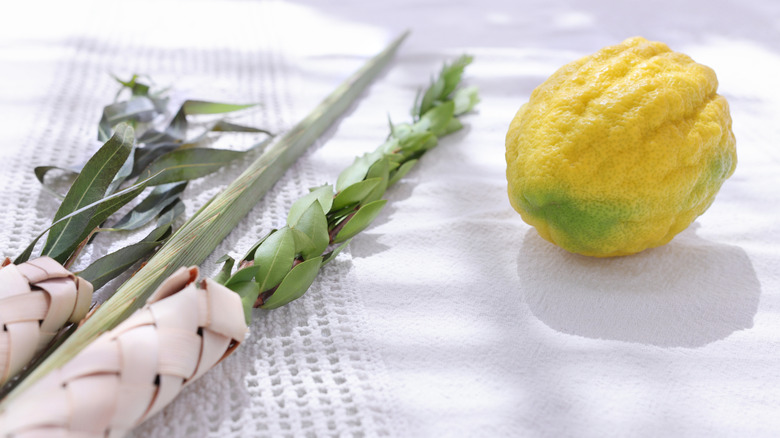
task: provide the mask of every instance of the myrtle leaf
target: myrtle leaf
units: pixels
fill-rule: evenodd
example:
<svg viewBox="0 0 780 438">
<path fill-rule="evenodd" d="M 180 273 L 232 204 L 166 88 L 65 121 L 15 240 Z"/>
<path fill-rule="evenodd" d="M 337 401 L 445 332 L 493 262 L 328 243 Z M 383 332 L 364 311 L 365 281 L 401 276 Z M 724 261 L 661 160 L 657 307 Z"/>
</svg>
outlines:
<svg viewBox="0 0 780 438">
<path fill-rule="evenodd" d="M 317 257 L 305 261 L 297 265 L 286 275 L 272 295 L 261 304 L 261 308 L 268 309 L 274 309 L 289 303 L 294 300 L 300 298 L 308 289 L 314 281 L 322 264 L 322 257 Z"/>
<path fill-rule="evenodd" d="M 245 261 L 252 261 L 254 260 L 257 248 L 267 239 L 278 230 L 273 229 L 251 247 L 240 261 L 244 262 Z"/>
<path fill-rule="evenodd" d="M 251 281 L 254 279 L 258 271 L 257 267 L 253 266 L 249 266 L 241 269 L 232 274 L 224 284 L 226 287 L 230 287 L 230 285 L 240 283 Z"/>
<path fill-rule="evenodd" d="M 296 251 L 292 230 L 287 227 L 283 227 L 266 238 L 255 251 L 254 256 L 254 264 L 258 269 L 256 280 L 260 288 L 260 291 L 263 292 L 277 285 L 281 281 L 292 266 Z"/>
<path fill-rule="evenodd" d="M 337 243 L 342 242 L 354 236 L 367 227 L 378 215 L 388 200 L 378 200 L 362 206 L 352 217 L 347 219 L 345 224 L 339 231 L 333 239 L 333 243 Z"/>
<path fill-rule="evenodd" d="M 343 190 L 347 187 L 364 179 L 369 169 L 377 160 L 382 159 L 383 155 L 382 150 L 376 150 L 376 151 L 369 153 L 355 159 L 352 165 L 342 171 L 337 180 L 336 187 L 336 191 L 339 192 Z"/>
<path fill-rule="evenodd" d="M 455 106 L 454 111 L 455 116 L 459 116 L 472 110 L 479 101 L 477 86 L 472 86 L 457 90 L 452 98 Z"/>
<path fill-rule="evenodd" d="M 328 253 L 324 255 L 323 264 L 322 262 L 323 265 L 329 262 L 335 258 L 351 241 L 351 238 L 337 246 L 333 250 Z"/>
<path fill-rule="evenodd" d="M 320 255 L 327 247 L 329 243 L 328 224 L 326 216 L 318 202 L 314 201 L 309 206 L 295 223 L 288 224 L 293 231 L 293 236 L 295 240 L 296 248 L 304 259 L 309 259 L 312 257 Z"/>
<path fill-rule="evenodd" d="M 314 189 L 307 194 L 300 198 L 292 205 L 288 214 L 287 223 L 291 226 L 298 222 L 300 218 L 313 202 L 318 201 L 321 209 L 325 214 L 331 209 L 333 201 L 333 187 L 330 185 L 325 185 Z"/>
<path fill-rule="evenodd" d="M 370 178 L 353 184 L 347 187 L 335 196 L 332 206 L 332 211 L 338 211 L 346 208 L 355 206 L 359 204 L 382 182 L 382 178 Z"/>
<path fill-rule="evenodd" d="M 214 281 L 220 284 L 224 285 L 226 281 L 230 278 L 233 267 L 235 263 L 235 259 L 227 255 L 225 255 L 216 261 L 216 263 L 223 263 L 223 267 L 221 268 L 220 272 L 216 274 L 213 278 Z"/>
<path fill-rule="evenodd" d="M 431 109 L 422 116 L 414 128 L 417 130 L 427 131 L 436 136 L 443 136 L 450 121 L 454 116 L 454 111 L 455 107 L 453 101 L 448 101 Z"/>
<path fill-rule="evenodd" d="M 391 177 L 388 183 L 388 187 L 394 184 L 404 177 L 419 160 L 414 159 L 405 162 L 395 171 Z"/>
<path fill-rule="evenodd" d="M 133 143 L 133 129 L 125 125 L 120 125 L 113 136 L 98 150 L 86 164 L 66 195 L 54 217 L 55 222 L 80 208 L 100 200 L 105 196 L 107 190 L 114 178 L 129 156 Z M 62 263 L 69 257 L 70 253 L 91 230 L 87 229 L 91 222 L 88 214 L 73 217 L 52 227 L 41 254 L 48 255 Z"/>
<path fill-rule="evenodd" d="M 257 283 L 253 281 L 246 281 L 239 283 L 234 283 L 227 287 L 235 292 L 240 296 L 247 324 L 251 323 L 251 311 L 260 293 Z"/>
<path fill-rule="evenodd" d="M 380 178 L 380 183 L 364 198 L 363 203 L 364 205 L 379 199 L 383 196 L 388 186 L 391 165 L 389 157 L 386 157 L 373 164 L 367 173 L 366 178 Z"/>
</svg>

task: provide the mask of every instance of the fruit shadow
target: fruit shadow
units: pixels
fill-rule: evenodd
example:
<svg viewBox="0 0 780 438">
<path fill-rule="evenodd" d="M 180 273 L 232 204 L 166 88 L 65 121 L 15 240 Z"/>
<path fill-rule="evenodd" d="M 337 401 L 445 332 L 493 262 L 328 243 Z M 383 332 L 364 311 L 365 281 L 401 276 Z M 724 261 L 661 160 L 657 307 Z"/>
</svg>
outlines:
<svg viewBox="0 0 780 438">
<path fill-rule="evenodd" d="M 667 245 L 630 256 L 604 259 L 571 254 L 545 241 L 532 228 L 526 233 L 518 259 L 518 272 L 526 303 L 537 318 L 551 328 L 559 332 L 591 338 L 631 342 L 664 347 L 697 348 L 727 337 L 734 332 L 752 327 L 760 296 L 760 284 L 747 254 L 739 247 L 707 241 L 697 236 L 692 226 Z"/>
</svg>

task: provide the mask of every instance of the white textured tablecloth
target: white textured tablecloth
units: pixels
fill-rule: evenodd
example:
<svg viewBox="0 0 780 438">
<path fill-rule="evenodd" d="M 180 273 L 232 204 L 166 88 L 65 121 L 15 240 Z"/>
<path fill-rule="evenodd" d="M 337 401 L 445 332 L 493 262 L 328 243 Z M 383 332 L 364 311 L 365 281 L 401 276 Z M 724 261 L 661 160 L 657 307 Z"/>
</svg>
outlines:
<svg viewBox="0 0 780 438">
<path fill-rule="evenodd" d="M 289 205 L 309 187 L 331 181 L 358 154 L 374 149 L 387 134 L 387 117 L 404 122 L 415 93 L 445 61 L 466 52 L 476 56 L 465 81 L 480 88 L 482 101 L 462 131 L 448 138 L 387 194 L 390 202 L 373 227 L 354 239 L 348 250 L 326 268 L 306 296 L 283 309 L 256 313 L 251 336 L 233 356 L 188 389 L 166 410 L 137 429 L 136 437 L 390 436 L 691 437 L 771 437 L 780 435 L 780 89 L 780 3 L 772 1 L 468 1 L 303 1 L 79 2 L 6 2 L 0 40 L 0 241 L 5 255 L 15 255 L 54 216 L 56 201 L 40 188 L 31 171 L 37 164 L 78 164 L 94 151 L 96 126 L 102 107 L 112 99 L 116 88 L 109 74 L 147 73 L 183 98 L 264 103 L 248 122 L 275 130 L 289 128 L 359 65 L 405 29 L 413 31 L 390 68 L 339 123 L 298 162 L 202 266 L 205 274 L 217 272 L 216 258 L 227 252 L 240 256 L 263 232 L 282 223 Z M 511 117 L 538 84 L 562 64 L 634 35 L 661 41 L 714 68 L 731 107 L 740 160 L 736 173 L 726 182 L 711 209 L 666 246 L 629 257 L 604 260 L 571 255 L 543 241 L 510 207 L 505 192 L 504 136 Z M 242 163 L 188 186 L 188 216 L 241 172 Z M 83 264 L 122 244 L 105 238 L 84 254 Z"/>
</svg>

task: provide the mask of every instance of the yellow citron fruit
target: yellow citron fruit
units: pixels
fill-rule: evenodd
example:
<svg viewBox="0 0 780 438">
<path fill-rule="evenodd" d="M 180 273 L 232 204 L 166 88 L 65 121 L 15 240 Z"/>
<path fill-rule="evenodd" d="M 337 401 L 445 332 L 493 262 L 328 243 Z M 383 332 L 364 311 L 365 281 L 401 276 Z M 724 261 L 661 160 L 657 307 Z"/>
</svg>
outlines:
<svg viewBox="0 0 780 438">
<path fill-rule="evenodd" d="M 519 109 L 511 123 L 506 138 L 507 179 L 510 202 L 526 222 L 535 227 L 542 237 L 571 252 L 600 257 L 627 255 L 665 244 L 687 227 L 709 207 L 722 184 L 735 170 L 737 156 L 727 100 L 716 93 L 718 84 L 714 71 L 683 54 L 671 51 L 665 44 L 635 37 L 564 66 L 533 91 L 529 101 Z"/>
</svg>

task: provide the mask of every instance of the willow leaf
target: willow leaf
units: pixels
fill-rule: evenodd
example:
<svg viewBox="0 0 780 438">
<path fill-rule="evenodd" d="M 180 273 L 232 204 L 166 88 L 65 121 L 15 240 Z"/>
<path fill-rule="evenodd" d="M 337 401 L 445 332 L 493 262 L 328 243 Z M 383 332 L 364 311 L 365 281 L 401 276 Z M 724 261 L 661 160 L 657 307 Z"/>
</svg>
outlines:
<svg viewBox="0 0 780 438">
<path fill-rule="evenodd" d="M 182 106 L 183 111 L 188 115 L 219 114 L 237 111 L 255 106 L 258 104 L 234 104 L 193 100 L 186 100 Z"/>
<path fill-rule="evenodd" d="M 189 180 L 199 178 L 214 172 L 232 161 L 245 155 L 246 151 L 237 151 L 217 149 L 192 148 L 190 149 L 174 150 L 159 157 L 148 166 L 141 174 L 140 179 L 151 178 L 149 185 L 157 185 Z"/>
<path fill-rule="evenodd" d="M 131 150 L 129 155 L 125 162 L 119 170 L 112 181 L 107 190 L 108 194 L 116 192 L 119 187 L 129 178 L 132 172 L 134 166 L 135 156 L 135 146 Z"/>
<path fill-rule="evenodd" d="M 44 189 L 59 198 L 63 199 L 65 195 L 60 194 L 54 186 L 50 185 L 45 182 L 45 178 L 48 173 L 53 170 L 61 171 L 70 176 L 74 179 L 79 175 L 81 169 L 77 170 L 70 168 L 65 168 L 57 166 L 39 166 L 34 168 L 34 173 L 39 182 L 41 183 Z"/>
<path fill-rule="evenodd" d="M 177 149 L 181 145 L 176 143 L 166 143 L 162 144 L 148 145 L 145 147 L 140 147 L 135 149 L 135 159 L 133 169 L 130 178 L 139 176 L 142 172 L 148 168 L 150 164 L 160 157 Z"/>
<path fill-rule="evenodd" d="M 102 257 L 91 264 L 79 274 L 83 278 L 92 283 L 95 290 L 99 289 L 109 281 L 126 271 L 130 267 L 145 257 L 152 253 L 154 249 L 160 245 L 170 236 L 172 228 L 171 224 L 165 224 L 156 228 L 147 236 L 139 242 L 120 249 L 114 252 Z"/>
<path fill-rule="evenodd" d="M 54 217 L 55 222 L 59 219 L 85 206 L 103 198 L 114 177 L 129 156 L 133 143 L 133 129 L 126 125 L 122 125 L 117 128 L 116 132 L 93 156 L 86 164 L 66 195 Z M 79 237 L 83 236 L 90 223 L 89 214 L 74 217 L 51 228 L 45 245 L 41 254 L 48 255 L 62 263 L 70 256 L 69 250 L 80 241 Z"/>
<path fill-rule="evenodd" d="M 317 257 L 305 261 L 295 266 L 285 277 L 274 292 L 260 307 L 264 309 L 273 309 L 284 305 L 302 296 L 311 285 L 316 277 L 322 264 L 322 257 Z"/>
<path fill-rule="evenodd" d="M 152 100 L 147 97 L 141 96 L 134 97 L 126 101 L 122 101 L 105 107 L 103 113 L 109 125 L 113 126 L 121 122 L 130 121 L 146 122 L 151 121 L 158 112 Z"/>
<path fill-rule="evenodd" d="M 241 125 L 229 122 L 222 120 L 218 120 L 210 129 L 210 131 L 215 132 L 231 132 L 254 133 L 262 133 L 273 136 L 274 134 L 267 130 L 250 126 Z"/>
<path fill-rule="evenodd" d="M 87 205 L 55 221 L 47 228 L 42 231 L 14 261 L 17 265 L 28 260 L 37 242 L 50 230 L 54 227 L 62 224 L 75 218 L 79 220 L 89 220 L 96 214 L 101 215 L 107 211 L 115 211 L 140 194 L 146 187 L 145 183 L 141 182 L 120 191 L 100 200 Z M 87 228 L 87 235 L 91 229 Z M 101 211 L 97 209 L 104 207 Z M 106 219 L 104 217 L 99 223 Z"/>
<path fill-rule="evenodd" d="M 177 201 L 187 185 L 186 180 L 185 182 L 171 183 L 158 186 L 154 188 L 150 194 L 115 224 L 111 228 L 115 230 L 134 230 L 148 223 L 156 217 L 167 207 Z"/>
<path fill-rule="evenodd" d="M 170 141 L 172 139 L 180 141 L 184 141 L 186 137 L 188 126 L 184 104 L 180 109 L 171 121 L 165 131 L 167 135 L 166 141 Z"/>
</svg>

